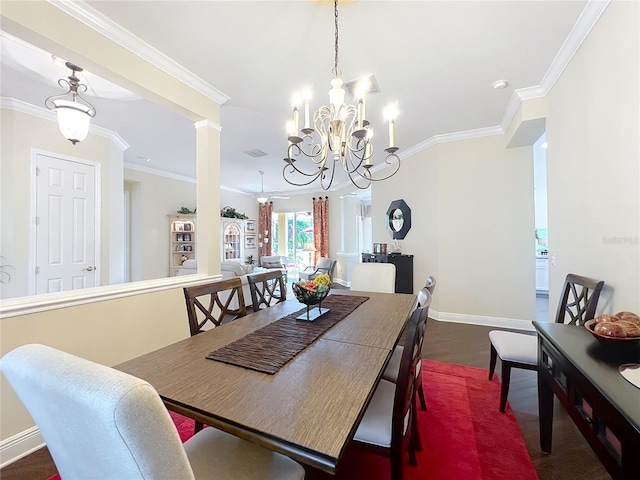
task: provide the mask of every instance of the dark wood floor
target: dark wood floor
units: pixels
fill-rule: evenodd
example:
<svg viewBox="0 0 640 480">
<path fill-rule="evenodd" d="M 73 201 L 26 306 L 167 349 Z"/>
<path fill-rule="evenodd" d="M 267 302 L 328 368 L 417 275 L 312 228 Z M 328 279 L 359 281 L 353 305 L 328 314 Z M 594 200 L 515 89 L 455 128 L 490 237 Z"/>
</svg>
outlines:
<svg viewBox="0 0 640 480">
<path fill-rule="evenodd" d="M 556 403 L 554 425 L 554 452 L 550 455 L 543 455 L 538 446 L 537 385 L 535 372 L 515 369 L 512 373 L 509 401 L 517 420 L 528 449 L 541 480 L 603 480 L 611 478 L 604 469 L 566 413 L 561 405 Z M 434 321 L 429 319 L 423 355 L 425 358 L 487 369 L 489 356 L 488 327 Z M 45 448 L 0 470 L 0 479 L 5 480 L 45 480 L 55 473 L 55 467 Z M 500 432 L 496 432 L 496 449 L 500 448 Z M 498 409 L 499 400 L 496 396 L 495 408 Z"/>
</svg>

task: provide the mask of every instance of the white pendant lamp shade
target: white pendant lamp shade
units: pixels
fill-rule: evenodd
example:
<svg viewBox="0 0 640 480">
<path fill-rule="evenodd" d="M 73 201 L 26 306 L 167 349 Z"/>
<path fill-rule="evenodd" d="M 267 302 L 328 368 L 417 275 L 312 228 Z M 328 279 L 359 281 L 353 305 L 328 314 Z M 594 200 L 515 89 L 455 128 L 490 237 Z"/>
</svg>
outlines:
<svg viewBox="0 0 640 480">
<path fill-rule="evenodd" d="M 266 194 L 262 194 L 264 195 L 259 196 L 256 198 L 259 203 L 263 204 L 267 203 L 268 199 L 268 195 L 267 197 Z"/>
<path fill-rule="evenodd" d="M 70 62 L 64 64 L 73 72 L 65 79 L 61 79 L 57 82 L 62 88 L 67 87 L 68 91 L 63 94 L 50 96 L 45 101 L 45 106 L 50 110 L 56 110 L 59 129 L 63 136 L 74 144 L 84 140 L 88 134 L 91 118 L 96 115 L 96 109 L 80 94 L 87 91 L 87 86 L 81 83 L 79 78 L 76 76 L 76 72 L 83 72 L 82 68 L 75 65 Z M 65 100 L 64 97 L 71 98 L 71 100 Z"/>
<path fill-rule="evenodd" d="M 87 137 L 89 129 L 91 116 L 91 108 L 85 105 L 75 102 L 63 100 L 53 100 L 57 114 L 59 128 L 62 135 L 74 144 L 83 140 Z"/>
</svg>

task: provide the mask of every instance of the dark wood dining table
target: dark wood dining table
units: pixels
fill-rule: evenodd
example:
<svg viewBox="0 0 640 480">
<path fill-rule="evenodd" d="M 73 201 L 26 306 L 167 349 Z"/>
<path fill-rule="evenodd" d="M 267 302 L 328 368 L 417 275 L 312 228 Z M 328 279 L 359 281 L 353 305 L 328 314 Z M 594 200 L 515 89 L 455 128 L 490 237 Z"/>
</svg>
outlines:
<svg viewBox="0 0 640 480">
<path fill-rule="evenodd" d="M 416 301 L 416 295 L 345 291 L 331 293 L 370 297 L 345 318 L 326 332 L 273 375 L 204 358 L 207 354 L 247 335 L 303 307 L 295 298 L 178 342 L 116 366 L 120 370 L 148 381 L 158 392 L 168 409 L 174 411 L 286 455 L 304 464 L 334 474 L 342 453 L 354 434 Z"/>
</svg>

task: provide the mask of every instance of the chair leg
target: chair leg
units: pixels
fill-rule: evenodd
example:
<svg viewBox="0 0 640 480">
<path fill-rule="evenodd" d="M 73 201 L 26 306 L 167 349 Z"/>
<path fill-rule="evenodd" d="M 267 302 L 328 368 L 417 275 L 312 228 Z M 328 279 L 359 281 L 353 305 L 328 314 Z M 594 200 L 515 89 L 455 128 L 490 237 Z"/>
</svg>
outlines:
<svg viewBox="0 0 640 480">
<path fill-rule="evenodd" d="M 418 393 L 422 410 L 426 411 L 427 410 L 427 406 L 425 397 L 422 383 L 420 383 L 418 387 Z"/>
<path fill-rule="evenodd" d="M 496 363 L 497 357 L 497 352 L 494 347 L 491 343 L 490 358 L 489 375 L 488 380 L 492 380 L 495 370 Z"/>
<path fill-rule="evenodd" d="M 390 453 L 391 475 L 391 480 L 403 480 L 403 458 L 402 449 L 398 447 L 392 447 Z M 411 458 L 411 449 L 410 451 L 410 460 Z"/>
<path fill-rule="evenodd" d="M 410 450 L 418 451 L 422 451 L 422 447 L 421 442 L 419 431 L 419 426 L 417 416 L 417 408 L 416 402 L 414 396 L 413 403 L 413 414 L 411 420 L 411 427 L 412 429 L 410 441 Z"/>
<path fill-rule="evenodd" d="M 203 429 L 204 426 L 202 422 L 195 421 L 194 428 L 194 435 Z"/>
<path fill-rule="evenodd" d="M 501 381 L 500 402 L 500 412 L 504 413 L 506 407 L 507 399 L 509 388 L 510 376 L 511 366 L 509 363 L 502 361 L 502 377 Z"/>
</svg>

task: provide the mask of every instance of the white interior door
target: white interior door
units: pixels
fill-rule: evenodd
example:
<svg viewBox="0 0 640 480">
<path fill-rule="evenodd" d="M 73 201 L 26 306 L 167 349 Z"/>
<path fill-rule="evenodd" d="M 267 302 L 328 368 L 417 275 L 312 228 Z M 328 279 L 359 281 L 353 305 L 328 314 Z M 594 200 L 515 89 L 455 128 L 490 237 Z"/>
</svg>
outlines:
<svg viewBox="0 0 640 480">
<path fill-rule="evenodd" d="M 81 289 L 97 285 L 96 232 L 96 166 L 91 164 L 38 153 L 36 157 L 36 263 L 35 276 L 36 294 Z"/>
</svg>

